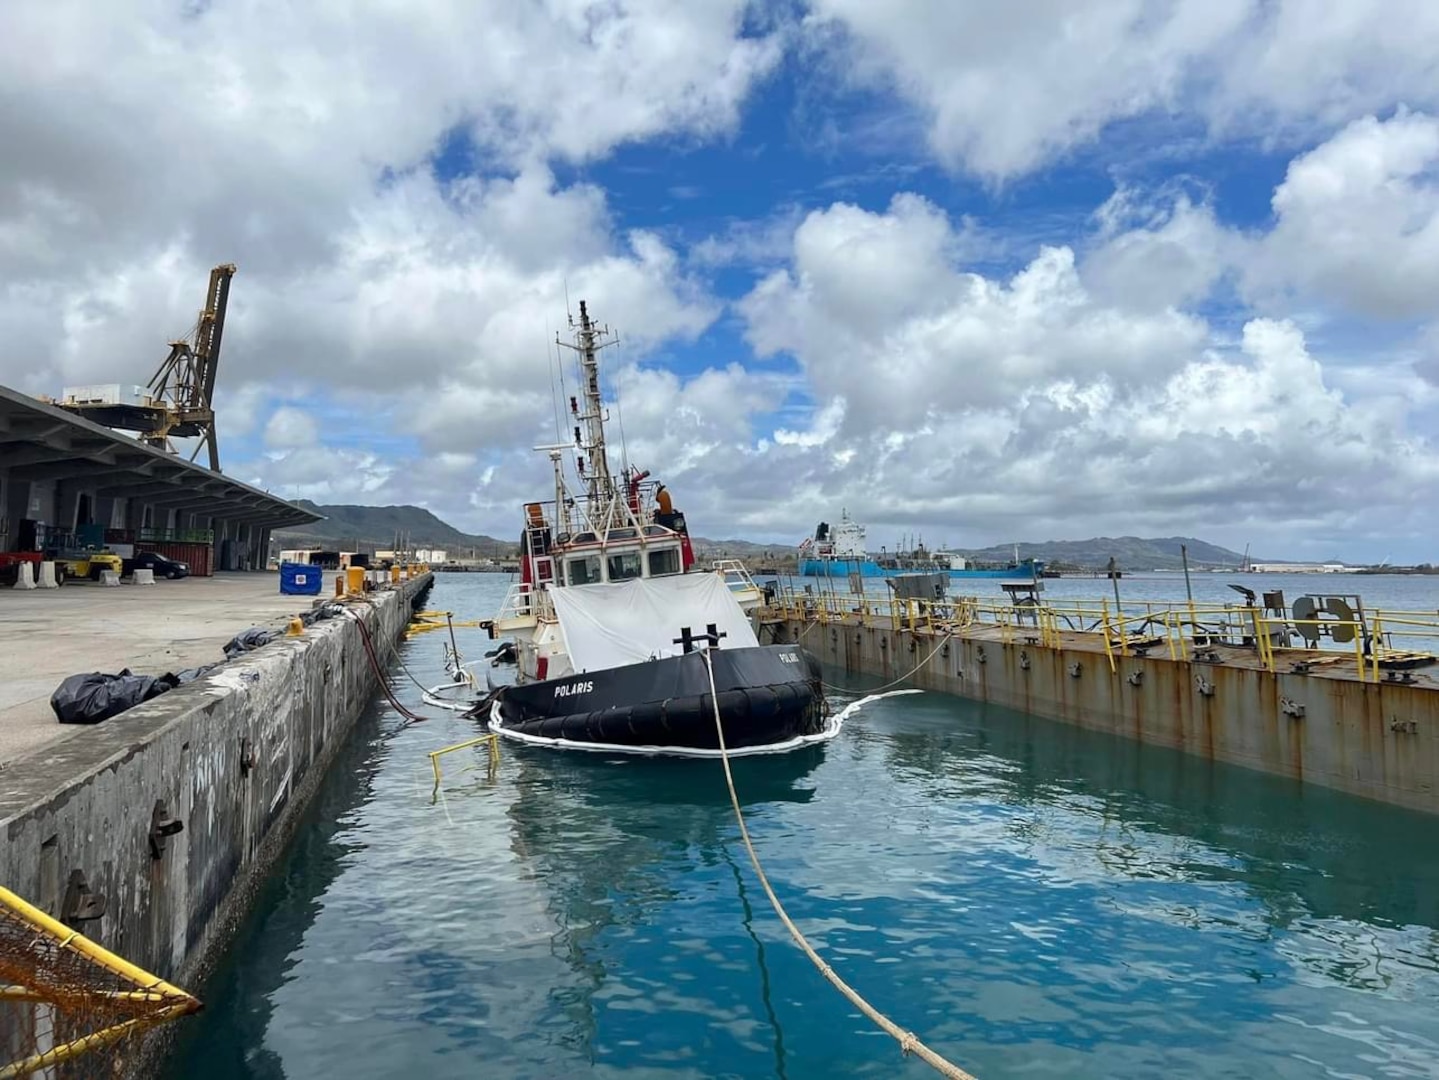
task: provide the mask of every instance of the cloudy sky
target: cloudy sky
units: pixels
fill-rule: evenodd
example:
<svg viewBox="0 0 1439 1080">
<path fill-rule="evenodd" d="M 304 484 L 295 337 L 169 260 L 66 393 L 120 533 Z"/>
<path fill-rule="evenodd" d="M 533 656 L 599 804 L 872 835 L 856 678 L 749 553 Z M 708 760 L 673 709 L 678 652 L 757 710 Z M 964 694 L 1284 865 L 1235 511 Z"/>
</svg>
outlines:
<svg viewBox="0 0 1439 1080">
<path fill-rule="evenodd" d="M 630 457 L 667 481 L 698 534 L 796 542 L 846 505 L 878 546 L 910 531 L 950 547 L 1103 534 L 1194 535 L 1266 556 L 1439 560 L 1439 5 L 1429 0 L 884 0 L 374 0 L 114 0 L 9 0 L 0 22 L 0 382 L 36 394 L 88 382 L 142 383 L 194 319 L 211 265 L 237 263 L 220 376 L 221 450 L 226 471 L 285 495 L 327 502 L 420 503 L 462 527 L 511 536 L 521 500 L 543 489 L 544 460 L 528 448 L 555 439 L 553 336 L 578 298 L 621 333 L 605 368 Z"/>
</svg>

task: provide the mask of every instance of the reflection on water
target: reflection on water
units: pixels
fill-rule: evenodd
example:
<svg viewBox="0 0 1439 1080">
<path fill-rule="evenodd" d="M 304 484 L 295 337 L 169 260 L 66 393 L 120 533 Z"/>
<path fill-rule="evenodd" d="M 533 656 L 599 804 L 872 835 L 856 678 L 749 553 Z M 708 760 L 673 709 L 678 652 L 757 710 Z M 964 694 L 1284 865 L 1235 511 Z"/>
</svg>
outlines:
<svg viewBox="0 0 1439 1080">
<path fill-rule="evenodd" d="M 1439 863 L 1432 819 L 934 694 L 878 701 L 834 743 L 796 755 L 737 761 L 736 779 L 760 856 L 792 915 L 838 970 L 880 1007 L 982 1076 L 1439 1077 Z M 341 762 L 227 966 L 203 992 L 209 1005 L 175 1062 L 172 1077 L 549 1077 L 573 1071 L 628 1077 L 927 1075 L 837 997 L 789 941 L 751 875 L 717 763 L 604 759 L 508 749 L 496 778 L 447 766 L 444 796 L 432 806 L 424 752 L 469 734 L 465 722 L 449 717 L 385 741 L 360 739 Z M 443 581 L 434 602 L 469 613 L 471 581 Z M 439 669 L 439 648 L 419 639 L 408 647 L 411 667 Z"/>
</svg>

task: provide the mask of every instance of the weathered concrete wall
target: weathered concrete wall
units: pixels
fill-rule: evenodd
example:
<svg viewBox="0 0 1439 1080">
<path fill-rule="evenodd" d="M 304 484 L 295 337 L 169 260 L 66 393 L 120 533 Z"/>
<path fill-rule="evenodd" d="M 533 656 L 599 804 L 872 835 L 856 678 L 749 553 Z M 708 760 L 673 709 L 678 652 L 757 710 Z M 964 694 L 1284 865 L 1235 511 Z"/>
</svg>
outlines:
<svg viewBox="0 0 1439 1080">
<path fill-rule="evenodd" d="M 1024 712 L 1439 814 L 1439 691 L 1425 687 L 1255 670 L 1221 664 L 1171 660 L 1166 656 L 1117 658 L 1113 673 L 1103 653 L 956 637 L 946 643 L 909 679 L 910 684 L 1020 710 Z M 827 666 L 893 680 L 906 674 L 935 649 L 939 639 L 886 628 L 788 623 L 781 624 L 781 640 L 798 640 Z"/>
<path fill-rule="evenodd" d="M 71 871 L 82 871 L 91 889 L 107 898 L 103 919 L 80 925 L 85 934 L 158 976 L 183 986 L 197 982 L 304 807 L 329 762 L 378 686 L 354 621 L 346 618 L 318 622 L 298 638 L 283 638 L 230 663 L 203 680 L 183 686 L 0 772 L 0 882 L 58 918 Z M 395 591 L 371 594 L 374 604 L 358 606 L 378 646 L 387 654 L 431 580 L 428 574 Z M 157 802 L 184 828 L 166 840 L 161 856 L 152 857 L 149 832 Z"/>
</svg>

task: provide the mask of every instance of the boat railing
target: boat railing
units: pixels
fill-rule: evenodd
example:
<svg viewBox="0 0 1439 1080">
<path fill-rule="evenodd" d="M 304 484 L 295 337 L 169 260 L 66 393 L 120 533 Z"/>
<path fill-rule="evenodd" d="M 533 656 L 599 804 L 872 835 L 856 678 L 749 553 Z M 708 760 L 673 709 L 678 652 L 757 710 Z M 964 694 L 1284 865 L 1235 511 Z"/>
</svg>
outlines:
<svg viewBox="0 0 1439 1080">
<path fill-rule="evenodd" d="M 768 602 L 761 616 L 802 622 L 875 626 L 907 633 L 973 632 L 996 636 L 1003 642 L 1061 647 L 1066 633 L 1086 637 L 1099 634 L 1112 671 L 1121 659 L 1163 649 L 1171 660 L 1213 659 L 1215 647 L 1251 649 L 1267 671 L 1313 663 L 1314 653 L 1325 653 L 1324 662 L 1350 654 L 1362 681 L 1403 681 L 1401 669 L 1439 663 L 1439 612 L 1367 611 L 1350 619 L 1332 618 L 1299 619 L 1254 605 L 1140 601 L 1117 604 L 1108 600 L 1029 603 L 970 597 L 939 600 L 905 599 L 830 591 L 804 592 L 785 586 Z"/>
<path fill-rule="evenodd" d="M 496 619 L 497 623 L 511 622 L 546 621 L 553 619 L 554 615 L 552 600 L 547 590 L 537 588 L 531 583 L 518 582 L 510 585 L 503 601 Z"/>
<path fill-rule="evenodd" d="M 764 602 L 765 593 L 756 583 L 743 563 L 737 559 L 719 559 L 712 562 L 712 570 L 721 577 L 742 608 L 749 609 L 760 606 Z"/>
</svg>

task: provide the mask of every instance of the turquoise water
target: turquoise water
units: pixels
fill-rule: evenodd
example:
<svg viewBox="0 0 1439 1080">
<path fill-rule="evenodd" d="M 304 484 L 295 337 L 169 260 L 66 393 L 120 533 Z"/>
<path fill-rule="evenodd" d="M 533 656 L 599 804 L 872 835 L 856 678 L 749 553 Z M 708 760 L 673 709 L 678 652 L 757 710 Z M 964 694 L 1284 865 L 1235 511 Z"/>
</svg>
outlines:
<svg viewBox="0 0 1439 1080">
<path fill-rule="evenodd" d="M 834 744 L 805 754 L 736 762 L 736 776 L 757 848 L 790 913 L 840 972 L 883 1010 L 979 1077 L 1439 1077 L 1439 844 L 1433 819 L 937 695 L 888 698 L 861 711 Z M 610 1076 L 631 1078 L 925 1076 L 822 980 L 784 934 L 747 865 L 717 763 L 618 761 L 508 748 L 492 781 L 479 757 L 458 754 L 432 802 L 426 751 L 474 734 L 468 723 L 450 716 L 386 737 L 398 719 L 376 710 L 345 752 L 222 970 L 200 991 L 208 1010 L 187 1028 L 170 1079 Z M 443 577 L 431 605 L 487 615 L 502 581 Z M 439 676 L 440 642 L 431 634 L 406 646 L 415 673 Z M 473 633 L 460 644 L 473 657 L 488 644 Z"/>
</svg>

